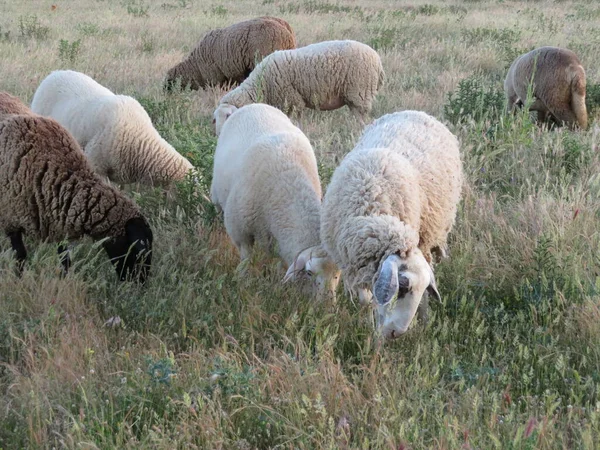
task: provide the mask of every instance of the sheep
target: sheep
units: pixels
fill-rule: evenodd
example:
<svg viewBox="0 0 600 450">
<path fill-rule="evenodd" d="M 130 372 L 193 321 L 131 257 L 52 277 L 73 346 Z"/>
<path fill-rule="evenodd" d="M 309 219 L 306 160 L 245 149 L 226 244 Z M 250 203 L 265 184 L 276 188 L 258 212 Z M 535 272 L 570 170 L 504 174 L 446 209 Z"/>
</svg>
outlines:
<svg viewBox="0 0 600 450">
<path fill-rule="evenodd" d="M 103 246 L 122 281 L 131 278 L 144 283 L 150 272 L 153 235 L 150 227 L 137 206 L 123 194 L 94 173 L 75 139 L 55 120 L 34 114 L 27 106 L 8 94 L 0 92 L 0 228 L 9 238 L 16 257 L 19 274 L 22 273 L 27 254 L 23 239 L 23 234 L 43 240 L 55 242 L 78 239 L 87 234 L 96 240 L 104 240 Z M 70 260 L 65 248 L 61 243 L 59 250 L 64 273 L 69 270 Z"/>
<path fill-rule="evenodd" d="M 526 100 L 529 85 L 533 80 L 533 102 L 529 108 L 538 112 L 538 119 L 543 122 L 549 113 L 559 123 L 563 122 L 572 128 L 577 125 L 583 129 L 587 128 L 588 119 L 585 101 L 586 91 L 586 78 L 584 69 L 576 55 L 570 50 L 553 47 L 541 47 L 519 56 L 510 67 L 504 83 L 504 88 L 508 103 L 507 107 L 509 112 L 515 110 L 517 106 L 522 106 Z"/>
<path fill-rule="evenodd" d="M 228 27 L 214 30 L 207 33 L 185 60 L 175 66 L 168 71 L 164 87 L 168 91 L 172 90 L 179 79 L 181 87 L 189 86 L 193 91 L 211 85 L 217 85 L 232 82 L 238 84 L 247 78 L 258 62 L 271 53 L 277 50 L 291 49 L 296 48 L 296 41 L 294 33 L 289 23 L 282 19 L 266 16 L 237 23 Z"/>
<path fill-rule="evenodd" d="M 384 73 L 380 58 L 376 51 L 365 44 L 350 40 L 327 41 L 292 50 L 281 50 L 273 53 L 265 58 L 242 84 L 222 97 L 220 103 L 238 107 L 260 101 L 276 107 L 288 113 L 295 109 L 309 108 L 324 110 L 334 110 L 346 105 L 364 121 L 364 117 L 370 112 L 374 98 L 384 82 Z"/>
<path fill-rule="evenodd" d="M 183 180 L 189 172 L 193 172 L 193 165 L 158 134 L 153 126 L 150 118 L 142 106 L 132 97 L 114 94 L 85 74 L 68 70 L 51 72 L 42 82 L 35 93 L 30 107 L 35 113 L 54 118 L 72 134 L 82 147 L 93 169 L 100 175 L 116 183 L 125 184 L 138 182 L 150 185 L 166 185 L 172 182 Z"/>
<path fill-rule="evenodd" d="M 442 124 L 424 112 L 404 111 L 383 116 L 366 128 L 354 150 L 349 153 L 334 172 L 323 201 L 320 233 L 322 245 L 342 272 L 342 278 L 347 289 L 358 294 L 363 302 L 375 297 L 378 329 L 385 338 L 394 338 L 406 332 L 426 291 L 436 299 L 440 298 L 431 264 L 433 254 L 440 255 L 445 249 L 447 236 L 453 225 L 461 195 L 463 175 L 457 138 Z M 426 295 L 420 313 L 426 318 L 428 299 Z"/>
<path fill-rule="evenodd" d="M 223 211 L 227 233 L 240 252 L 242 263 L 249 259 L 255 241 L 267 247 L 273 240 L 278 246 L 278 253 L 288 266 L 284 281 L 294 280 L 305 274 L 314 278 L 318 298 L 335 298 L 335 292 L 339 279 L 339 272 L 320 244 L 319 235 L 321 199 L 322 195 L 316 160 L 311 144 L 304 134 L 280 110 L 264 104 L 252 104 L 236 110 L 226 120 L 221 129 L 215 152 L 213 178 L 210 193 L 212 202 Z"/>
</svg>

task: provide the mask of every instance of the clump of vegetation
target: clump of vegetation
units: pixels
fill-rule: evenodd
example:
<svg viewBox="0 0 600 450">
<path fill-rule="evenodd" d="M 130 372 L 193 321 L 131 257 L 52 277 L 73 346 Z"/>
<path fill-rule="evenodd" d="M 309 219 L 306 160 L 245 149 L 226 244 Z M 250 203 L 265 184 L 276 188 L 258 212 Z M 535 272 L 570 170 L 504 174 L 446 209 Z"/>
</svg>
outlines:
<svg viewBox="0 0 600 450">
<path fill-rule="evenodd" d="M 31 15 L 29 16 L 19 16 L 18 23 L 19 31 L 21 38 L 29 39 L 44 40 L 48 38 L 51 29 L 47 26 L 43 25 L 39 19 L 36 15 Z"/>
<path fill-rule="evenodd" d="M 460 81 L 456 90 L 448 95 L 447 101 L 443 108 L 445 118 L 454 124 L 467 120 L 471 120 L 477 122 L 487 119 L 495 120 L 500 116 L 505 108 L 505 97 L 503 91 L 499 89 L 485 84 L 483 80 L 479 77 L 472 77 Z"/>
<path fill-rule="evenodd" d="M 211 14 L 218 17 L 225 17 L 227 16 L 229 12 L 227 8 L 226 8 L 222 5 L 216 5 L 211 8 L 210 13 Z"/>
<path fill-rule="evenodd" d="M 80 39 L 70 42 L 64 39 L 59 40 L 59 48 L 58 46 L 59 54 L 59 58 L 65 63 L 74 64 L 78 58 L 80 54 L 81 50 L 81 41 Z"/>
<path fill-rule="evenodd" d="M 135 17 L 149 17 L 150 6 L 145 4 L 144 0 L 126 0 L 121 3 L 126 9 L 127 13 Z"/>
<path fill-rule="evenodd" d="M 593 114 L 597 112 L 600 107 L 600 84 L 590 83 L 588 81 L 586 88 L 586 107 L 588 111 L 588 114 Z"/>
</svg>

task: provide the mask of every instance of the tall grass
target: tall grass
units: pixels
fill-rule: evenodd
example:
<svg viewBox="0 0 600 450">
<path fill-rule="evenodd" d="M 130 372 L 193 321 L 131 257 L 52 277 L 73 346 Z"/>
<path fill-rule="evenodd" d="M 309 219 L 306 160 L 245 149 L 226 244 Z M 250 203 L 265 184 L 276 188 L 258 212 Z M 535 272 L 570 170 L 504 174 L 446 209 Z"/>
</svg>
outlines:
<svg viewBox="0 0 600 450">
<path fill-rule="evenodd" d="M 448 2 L 316 1 L 183 2 L 84 0 L 76 8 L 67 3 L 11 2 L 2 6 L 0 52 L 10 64 L 0 66 L 0 88 L 30 98 L 42 77 L 72 60 L 57 57 L 57 42 L 76 42 L 86 36 L 76 55 L 77 70 L 85 71 L 116 91 L 134 95 L 144 105 L 160 133 L 199 168 L 201 183 L 183 182 L 169 191 L 128 185 L 126 192 L 140 204 L 153 227 L 156 245 L 151 278 L 145 287 L 118 283 L 103 251 L 87 240 L 76 246 L 72 273 L 61 279 L 55 246 L 27 241 L 30 255 L 23 278 L 17 278 L 7 239 L 0 242 L 0 449 L 26 448 L 371 449 L 531 449 L 596 448 L 600 442 L 600 309 L 597 291 L 600 287 L 600 167 L 597 126 L 585 132 L 539 126 L 530 114 L 505 115 L 501 79 L 515 49 L 551 44 L 566 45 L 579 34 L 594 35 L 595 21 L 573 2 Z M 379 45 L 388 77 L 373 111 L 374 117 L 400 109 L 422 109 L 446 121 L 460 139 L 467 181 L 450 243 L 450 258 L 435 267 L 443 304 L 434 306 L 428 325 L 417 324 L 399 341 L 383 344 L 374 339 L 370 309 L 357 305 L 340 290 L 337 304 L 315 302 L 296 287 L 281 284 L 284 268 L 275 256 L 257 252 L 244 278 L 235 273 L 239 258 L 207 196 L 215 142 L 209 117 L 222 92 L 217 89 L 166 96 L 159 90 L 167 68 L 178 61 L 205 31 L 246 18 L 250 15 L 280 14 L 294 26 L 301 45 L 320 39 L 351 38 Z M 324 184 L 362 130 L 346 109 L 333 112 L 307 112 L 295 118 L 316 148 Z M 598 83 L 598 46 L 576 41 L 591 85 Z M 22 17 L 36 17 L 35 34 L 19 31 Z M 148 29 L 152 29 L 152 51 L 139 50 Z"/>
</svg>

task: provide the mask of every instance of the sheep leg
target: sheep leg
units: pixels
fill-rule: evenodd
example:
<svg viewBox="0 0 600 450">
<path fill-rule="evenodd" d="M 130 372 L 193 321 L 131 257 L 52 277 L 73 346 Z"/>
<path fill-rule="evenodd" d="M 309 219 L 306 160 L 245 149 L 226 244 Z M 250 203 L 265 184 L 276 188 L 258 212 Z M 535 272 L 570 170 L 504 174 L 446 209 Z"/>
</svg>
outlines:
<svg viewBox="0 0 600 450">
<path fill-rule="evenodd" d="M 507 113 L 516 113 L 517 109 L 523 106 L 522 102 L 519 99 L 516 93 L 513 93 L 508 96 L 507 109 Z"/>
<path fill-rule="evenodd" d="M 369 109 L 352 105 L 353 106 L 349 106 L 349 107 L 351 111 L 355 116 L 363 127 L 367 125 Z"/>
<path fill-rule="evenodd" d="M 577 118 L 573 111 L 571 110 L 569 106 L 563 106 L 552 111 L 552 114 L 560 125 L 567 125 L 570 129 L 574 129 L 578 124 Z"/>
<path fill-rule="evenodd" d="M 60 260 L 62 267 L 61 275 L 62 277 L 66 276 L 71 266 L 70 249 L 67 245 L 59 244 L 58 248 L 58 252 Z"/>
<path fill-rule="evenodd" d="M 240 254 L 241 261 L 236 268 L 236 272 L 240 275 L 246 275 L 248 271 L 248 267 L 250 263 L 250 259 L 252 251 L 252 246 L 245 242 L 238 245 L 236 242 L 236 245 Z"/>
<path fill-rule="evenodd" d="M 8 232 L 7 234 L 11 242 L 12 247 L 17 261 L 17 266 L 18 276 L 21 276 L 24 268 L 24 264 L 27 257 L 27 253 L 22 237 L 22 231 L 15 231 L 13 232 Z"/>
</svg>

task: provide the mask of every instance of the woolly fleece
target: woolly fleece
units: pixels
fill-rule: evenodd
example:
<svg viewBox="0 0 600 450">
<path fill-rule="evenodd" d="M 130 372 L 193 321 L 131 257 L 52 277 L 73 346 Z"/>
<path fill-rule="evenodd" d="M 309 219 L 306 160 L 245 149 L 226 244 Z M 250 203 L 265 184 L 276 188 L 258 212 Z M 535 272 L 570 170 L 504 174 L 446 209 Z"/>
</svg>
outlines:
<svg viewBox="0 0 600 450">
<path fill-rule="evenodd" d="M 221 98 L 220 103 L 240 107 L 247 104 L 258 102 L 266 103 L 288 112 L 294 109 L 308 108 L 326 110 L 332 110 L 347 105 L 358 114 L 365 115 L 371 110 L 373 101 L 378 91 L 383 85 L 384 73 L 380 58 L 376 51 L 365 44 L 350 40 L 327 41 L 292 50 L 281 50 L 273 53 L 265 58 L 242 84 Z"/>
<path fill-rule="evenodd" d="M 26 110 L 27 115 L 6 115 L 0 119 L 0 228 L 7 233 L 21 231 L 33 237 L 55 241 L 66 239 L 77 239 L 85 235 L 98 239 L 125 235 L 125 225 L 130 219 L 137 218 L 144 220 L 137 206 L 118 190 L 100 179 L 91 169 L 78 144 L 68 132 L 53 119 L 37 116 Z M 0 101 L 0 111 L 6 111 L 6 104 Z"/>
<path fill-rule="evenodd" d="M 518 57 L 513 63 L 509 69 L 504 85 L 509 110 L 514 109 L 516 105 L 526 103 L 528 87 L 533 77 L 533 91 L 534 101 L 529 109 L 538 111 L 539 117 L 543 121 L 548 113 L 560 122 L 564 122 L 571 127 L 578 125 L 583 129 L 587 128 L 588 120 L 585 102 L 586 90 L 586 77 L 584 69 L 575 53 L 569 50 L 553 47 L 541 47 Z"/>
<path fill-rule="evenodd" d="M 334 173 L 323 202 L 320 234 L 323 246 L 342 271 L 345 285 L 352 290 L 366 287 L 373 282 L 383 260 L 389 255 L 397 253 L 403 256 L 416 246 L 430 263 L 432 248 L 445 248 L 447 236 L 454 223 L 463 180 L 458 140 L 445 126 L 425 113 L 414 111 L 404 111 L 383 116 L 366 128 L 355 149 L 348 154 Z"/>
<path fill-rule="evenodd" d="M 114 94 L 85 74 L 73 71 L 54 71 L 44 79 L 36 91 L 32 103 L 32 110 L 36 113 L 54 118 L 72 134 L 82 147 L 92 167 L 98 174 L 118 183 L 125 184 L 139 182 L 146 184 L 165 184 L 183 179 L 193 168 L 192 164 L 163 139 L 153 126 L 150 118 L 142 106 L 132 97 Z"/>
<path fill-rule="evenodd" d="M 211 199 L 223 209 L 227 232 L 241 251 L 243 260 L 246 256 L 244 248 L 249 249 L 255 241 L 268 245 L 273 238 L 278 243 L 280 256 L 290 266 L 300 251 L 320 244 L 319 237 L 321 198 L 322 194 L 314 151 L 306 136 L 280 111 L 267 105 L 255 104 L 238 109 L 229 117 L 223 126 L 216 149 Z"/>
<path fill-rule="evenodd" d="M 195 90 L 208 86 L 230 82 L 241 83 L 251 73 L 258 61 L 275 51 L 296 48 L 296 40 L 292 28 L 285 20 L 267 16 L 244 21 L 225 28 L 213 30 L 206 34 L 186 59 L 169 70 L 167 74 L 165 87 L 169 90 L 179 78 L 183 87 L 188 85 Z"/>
</svg>

